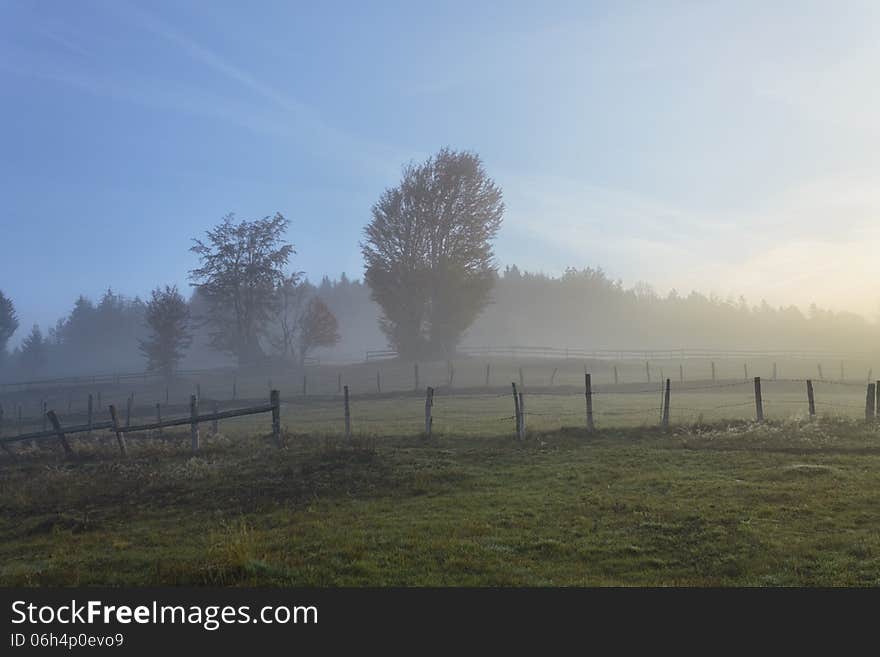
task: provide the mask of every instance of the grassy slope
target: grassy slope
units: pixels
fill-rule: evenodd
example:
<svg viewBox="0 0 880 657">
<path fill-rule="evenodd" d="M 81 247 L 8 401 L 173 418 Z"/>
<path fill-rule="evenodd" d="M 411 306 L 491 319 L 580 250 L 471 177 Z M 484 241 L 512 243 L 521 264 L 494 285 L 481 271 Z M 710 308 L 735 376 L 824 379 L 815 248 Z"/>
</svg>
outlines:
<svg viewBox="0 0 880 657">
<path fill-rule="evenodd" d="M 46 452 L 13 462 L 3 455 L 0 478 L 0 584 L 451 585 L 717 585 L 740 584 L 877 585 L 880 580 L 880 437 L 875 429 L 843 420 L 821 422 L 680 428 L 667 435 L 648 428 L 608 430 L 591 437 L 577 429 L 535 434 L 523 445 L 508 437 L 439 437 L 427 444 L 418 438 L 363 438 L 353 447 L 328 439 L 291 434 L 280 452 L 260 438 L 213 438 L 196 458 L 185 452 L 185 437 L 165 445 L 134 440 L 129 458 L 119 459 L 110 446 L 76 446 L 84 458 L 72 464 Z"/>
</svg>

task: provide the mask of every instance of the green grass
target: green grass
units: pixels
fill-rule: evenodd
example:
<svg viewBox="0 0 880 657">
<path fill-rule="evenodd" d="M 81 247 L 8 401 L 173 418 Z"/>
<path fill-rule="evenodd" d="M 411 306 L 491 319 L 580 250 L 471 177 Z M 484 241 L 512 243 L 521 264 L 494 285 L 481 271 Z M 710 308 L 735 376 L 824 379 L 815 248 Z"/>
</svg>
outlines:
<svg viewBox="0 0 880 657">
<path fill-rule="evenodd" d="M 667 433 L 648 427 L 608 429 L 590 436 L 578 428 L 534 432 L 520 444 L 505 431 L 472 436 L 446 432 L 427 441 L 417 436 L 360 436 L 351 444 L 314 434 L 288 433 L 281 451 L 242 427 L 204 440 L 204 448 L 196 457 L 187 452 L 184 433 L 165 441 L 131 440 L 129 457 L 119 458 L 110 441 L 74 442 L 80 458 L 70 463 L 45 448 L 0 464 L 0 581 L 1 585 L 281 585 L 285 586 L 400 585 L 878 585 L 880 575 L 880 432 L 862 422 L 829 418 L 814 422 L 785 421 L 758 425 L 742 422 L 682 426 Z"/>
</svg>

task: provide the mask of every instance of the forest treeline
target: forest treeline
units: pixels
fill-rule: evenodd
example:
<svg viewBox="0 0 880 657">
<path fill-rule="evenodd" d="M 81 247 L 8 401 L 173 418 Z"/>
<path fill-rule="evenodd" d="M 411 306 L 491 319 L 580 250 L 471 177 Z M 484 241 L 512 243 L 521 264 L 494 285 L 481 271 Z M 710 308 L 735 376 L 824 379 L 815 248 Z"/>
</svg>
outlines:
<svg viewBox="0 0 880 657">
<path fill-rule="evenodd" d="M 764 302 L 752 306 L 743 299 L 722 299 L 697 293 L 660 295 L 643 283 L 629 288 L 597 268 L 569 269 L 561 277 L 523 271 L 514 266 L 497 273 L 489 303 L 464 336 L 461 345 L 474 346 L 540 345 L 594 349 L 633 349 L 700 348 L 857 351 L 874 352 L 880 332 L 877 325 L 853 313 L 837 313 L 817 308 L 773 307 Z M 144 358 L 138 346 L 146 336 L 144 317 L 146 302 L 109 291 L 96 300 L 79 297 L 68 314 L 42 337 L 41 355 L 32 354 L 35 345 L 21 345 L 6 355 L 3 376 L 10 380 L 31 376 L 59 376 L 83 373 L 144 370 Z M 362 360 L 367 349 L 385 348 L 386 340 L 378 325 L 381 309 L 371 298 L 369 286 L 344 274 L 336 279 L 325 278 L 319 283 L 303 282 L 308 295 L 320 297 L 337 318 L 340 341 L 333 347 L 316 349 L 314 355 L 326 361 Z M 182 368 L 199 368 L 234 364 L 234 360 L 210 348 L 207 328 L 194 328 L 192 344 L 181 363 Z M 204 301 L 196 290 L 188 300 L 192 315 L 199 316 Z M 269 339 L 263 342 L 267 356 L 275 355 Z"/>
</svg>

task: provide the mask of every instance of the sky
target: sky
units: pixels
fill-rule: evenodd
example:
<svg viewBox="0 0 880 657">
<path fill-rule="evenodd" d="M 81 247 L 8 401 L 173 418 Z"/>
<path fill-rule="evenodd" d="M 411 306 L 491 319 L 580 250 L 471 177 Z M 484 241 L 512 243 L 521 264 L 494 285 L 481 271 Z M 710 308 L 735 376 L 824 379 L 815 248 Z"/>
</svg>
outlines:
<svg viewBox="0 0 880 657">
<path fill-rule="evenodd" d="M 359 242 L 373 202 L 400 178 L 402 164 L 423 160 L 443 146 L 476 151 L 504 194 L 507 211 L 495 248 L 498 263 L 557 275 L 567 267 L 599 267 L 628 285 L 647 280 L 662 294 L 672 289 L 804 307 L 811 303 L 876 319 L 879 315 L 880 167 L 880 4 L 873 2 L 344 2 L 182 2 L 0 0 L 0 289 L 15 301 L 22 326 L 13 344 L 36 322 L 45 330 L 68 312 L 79 294 L 97 298 L 106 288 L 143 298 L 157 285 L 176 284 L 184 290 L 196 261 L 187 248 L 230 211 L 245 220 L 282 212 L 291 222 L 288 236 L 298 252 L 290 264 L 317 282 L 324 275 L 362 276 Z"/>
</svg>

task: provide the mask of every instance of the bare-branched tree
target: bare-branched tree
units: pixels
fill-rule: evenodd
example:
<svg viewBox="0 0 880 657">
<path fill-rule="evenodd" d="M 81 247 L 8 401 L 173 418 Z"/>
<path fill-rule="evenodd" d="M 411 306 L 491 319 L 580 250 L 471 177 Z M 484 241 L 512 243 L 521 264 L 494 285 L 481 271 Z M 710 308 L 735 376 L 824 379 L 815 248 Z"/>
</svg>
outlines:
<svg viewBox="0 0 880 657">
<path fill-rule="evenodd" d="M 291 255 L 295 253 L 293 246 L 283 239 L 290 221 L 277 212 L 274 217 L 236 222 L 232 214 L 227 215 L 219 225 L 207 232 L 205 241 L 195 239 L 191 251 L 198 255 L 201 266 L 190 272 L 190 278 L 208 301 L 208 314 L 204 319 L 211 325 L 211 346 L 236 356 L 240 365 L 261 360 L 264 355 L 259 339 L 262 328 L 273 316 L 278 299 L 276 290 L 286 276 L 284 269 Z"/>
</svg>

